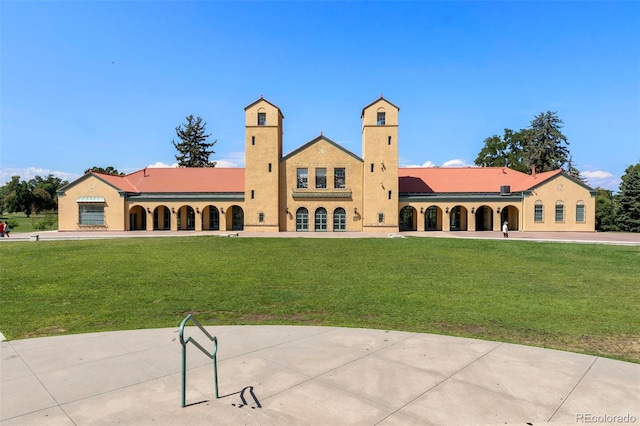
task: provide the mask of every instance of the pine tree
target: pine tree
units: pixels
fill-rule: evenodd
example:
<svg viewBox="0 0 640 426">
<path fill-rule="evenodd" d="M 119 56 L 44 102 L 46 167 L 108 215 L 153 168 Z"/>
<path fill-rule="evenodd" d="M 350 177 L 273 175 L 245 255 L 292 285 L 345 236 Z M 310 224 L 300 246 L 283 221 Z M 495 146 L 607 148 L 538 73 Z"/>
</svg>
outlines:
<svg viewBox="0 0 640 426">
<path fill-rule="evenodd" d="M 177 135 L 181 142 L 177 143 L 173 139 L 172 143 L 179 153 L 175 157 L 180 167 L 215 167 L 216 162 L 209 162 L 209 156 L 216 153 L 210 149 L 217 141 L 208 144 L 206 141 L 210 134 L 205 134 L 206 130 L 206 122 L 203 123 L 201 117 L 194 118 L 192 114 L 186 117 L 187 123 L 182 124 L 175 129 Z"/>
<path fill-rule="evenodd" d="M 535 166 L 536 172 L 542 172 L 554 170 L 561 168 L 568 162 L 569 152 L 567 145 L 569 144 L 566 137 L 561 132 L 563 121 L 558 117 L 556 112 L 547 111 L 534 117 L 531 123 L 529 136 L 525 150 L 525 159 L 529 167 Z"/>
<path fill-rule="evenodd" d="M 620 185 L 620 190 L 617 196 L 616 221 L 618 227 L 621 231 L 634 232 L 640 232 L 640 163 L 630 166 L 625 170 L 625 174 L 621 177 L 622 181 Z"/>
</svg>

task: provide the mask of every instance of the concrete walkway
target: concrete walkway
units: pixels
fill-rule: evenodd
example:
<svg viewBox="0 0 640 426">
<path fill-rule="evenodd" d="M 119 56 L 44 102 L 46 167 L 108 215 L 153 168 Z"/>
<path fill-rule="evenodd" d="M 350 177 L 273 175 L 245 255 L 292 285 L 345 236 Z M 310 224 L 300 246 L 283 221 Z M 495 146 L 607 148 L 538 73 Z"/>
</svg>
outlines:
<svg viewBox="0 0 640 426">
<path fill-rule="evenodd" d="M 441 231 L 423 232 L 412 231 L 393 233 L 334 232 L 285 232 L 249 233 L 242 231 L 84 231 L 67 231 L 63 232 L 53 231 L 41 231 L 32 233 L 12 233 L 11 238 L 0 238 L 0 242 L 70 240 L 146 237 L 205 236 L 266 238 L 378 238 L 401 237 L 493 239 L 504 239 L 501 232 L 495 231 L 463 231 L 445 232 Z M 509 240 L 549 241 L 558 242 L 601 244 L 634 245 L 640 245 L 640 233 L 566 232 L 527 232 L 509 231 Z"/>
<path fill-rule="evenodd" d="M 640 365 L 585 355 L 510 344 L 444 336 L 393 331 L 323 327 L 267 326 L 219 326 L 206 329 L 218 339 L 219 396 L 216 400 L 212 362 L 193 345 L 188 346 L 186 408 L 181 408 L 181 349 L 177 328 L 110 332 L 0 342 L 1 359 L 0 422 L 3 426 L 16 425 L 355 425 L 487 425 L 510 424 L 526 425 L 550 422 L 557 424 L 638 424 L 640 420 Z M 203 344 L 207 341 L 196 327 L 186 327 L 185 337 L 192 336 Z"/>
</svg>

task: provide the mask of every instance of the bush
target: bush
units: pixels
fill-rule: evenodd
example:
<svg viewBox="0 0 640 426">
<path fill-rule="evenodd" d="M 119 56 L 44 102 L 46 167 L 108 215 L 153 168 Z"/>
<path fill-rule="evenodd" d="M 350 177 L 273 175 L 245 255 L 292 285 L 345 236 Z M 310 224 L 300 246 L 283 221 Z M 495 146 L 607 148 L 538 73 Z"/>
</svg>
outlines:
<svg viewBox="0 0 640 426">
<path fill-rule="evenodd" d="M 33 220 L 33 228 L 36 230 L 40 230 L 53 229 L 56 224 L 57 218 L 54 212 L 47 211 L 44 217 L 38 220 Z"/>
</svg>

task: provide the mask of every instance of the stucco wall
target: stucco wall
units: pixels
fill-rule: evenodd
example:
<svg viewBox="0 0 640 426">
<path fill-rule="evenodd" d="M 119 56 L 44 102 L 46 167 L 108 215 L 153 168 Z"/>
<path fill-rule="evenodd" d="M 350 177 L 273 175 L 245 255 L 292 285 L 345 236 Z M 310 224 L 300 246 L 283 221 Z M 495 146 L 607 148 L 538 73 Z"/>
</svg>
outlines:
<svg viewBox="0 0 640 426">
<path fill-rule="evenodd" d="M 533 189 L 525 198 L 523 202 L 523 231 L 595 231 L 595 196 L 591 195 L 590 191 L 586 188 L 563 175 L 558 175 Z M 543 220 L 539 222 L 534 221 L 535 201 L 543 201 Z M 585 206 L 585 222 L 576 222 L 576 207 L 578 202 L 583 202 Z M 556 221 L 556 204 L 560 200 L 564 205 L 564 221 Z"/>
<path fill-rule="evenodd" d="M 58 228 L 61 231 L 94 230 L 97 228 L 92 226 L 82 227 L 79 224 L 79 208 L 78 197 L 94 197 L 99 196 L 105 198 L 104 208 L 104 217 L 105 225 L 102 229 L 118 231 L 125 230 L 125 219 L 128 215 L 125 206 L 124 198 L 110 185 L 91 174 L 80 179 L 68 187 L 58 201 L 58 215 L 59 219 Z"/>
<path fill-rule="evenodd" d="M 361 231 L 362 193 L 362 162 L 357 158 L 324 139 L 320 139 L 303 150 L 283 160 L 281 166 L 281 177 L 280 188 L 282 195 L 282 216 L 281 231 L 296 231 L 296 211 L 301 207 L 305 207 L 309 212 L 309 231 L 313 232 L 315 211 L 320 207 L 324 207 L 327 211 L 327 231 L 333 231 L 333 211 L 340 206 L 346 210 L 346 231 Z M 315 174 L 316 168 L 327 168 L 327 189 L 316 189 Z M 297 189 L 297 168 L 308 168 L 308 189 Z M 345 169 L 345 189 L 334 189 L 334 170 L 341 167 Z M 343 193 L 349 189 L 351 193 L 351 198 L 320 198 L 322 194 L 338 192 Z M 293 196 L 294 191 L 321 195 L 316 198 L 302 198 Z M 353 214 L 356 208 L 358 213 Z M 285 213 L 288 208 L 289 214 Z"/>
</svg>

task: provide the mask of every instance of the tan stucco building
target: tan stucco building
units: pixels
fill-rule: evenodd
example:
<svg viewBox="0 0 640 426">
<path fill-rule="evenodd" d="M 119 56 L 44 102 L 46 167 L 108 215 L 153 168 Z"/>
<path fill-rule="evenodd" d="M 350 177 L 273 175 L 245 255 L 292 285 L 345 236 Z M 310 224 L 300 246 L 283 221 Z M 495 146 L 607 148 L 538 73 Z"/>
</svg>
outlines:
<svg viewBox="0 0 640 426">
<path fill-rule="evenodd" d="M 262 97 L 245 108 L 245 168 L 146 168 L 122 177 L 91 172 L 59 190 L 59 231 L 126 230 L 243 230 L 249 232 L 275 232 L 284 231 L 317 232 L 478 231 L 499 231 L 506 220 L 510 230 L 529 231 L 595 231 L 595 190 L 560 170 L 529 175 L 506 168 L 400 168 L 398 164 L 398 129 L 399 108 L 382 97 L 362 109 L 362 158 L 321 135 L 283 156 L 283 114 L 277 106 Z"/>
</svg>

